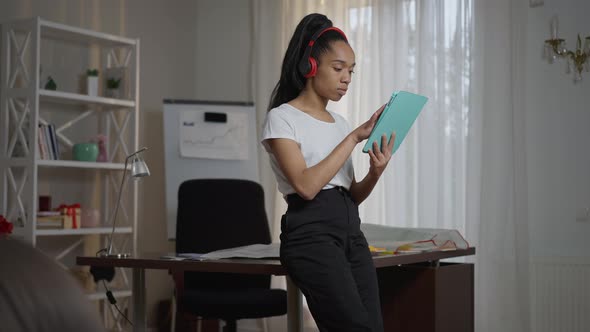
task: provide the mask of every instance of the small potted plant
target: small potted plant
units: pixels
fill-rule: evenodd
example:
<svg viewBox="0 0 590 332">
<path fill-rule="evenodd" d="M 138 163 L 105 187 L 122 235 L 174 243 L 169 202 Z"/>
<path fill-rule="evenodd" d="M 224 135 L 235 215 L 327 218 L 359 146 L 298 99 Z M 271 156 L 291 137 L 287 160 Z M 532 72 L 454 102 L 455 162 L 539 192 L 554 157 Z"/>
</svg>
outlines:
<svg viewBox="0 0 590 332">
<path fill-rule="evenodd" d="M 106 93 L 108 97 L 114 98 L 118 98 L 120 97 L 119 88 L 121 82 L 121 78 L 108 78 L 106 82 Z"/>
<path fill-rule="evenodd" d="M 86 73 L 87 75 L 87 92 L 89 96 L 97 96 L 98 94 L 98 69 L 88 69 Z"/>
<path fill-rule="evenodd" d="M 57 90 L 57 85 L 53 78 L 50 76 L 48 76 L 47 81 L 44 87 L 45 90 L 50 90 L 54 91 Z"/>
</svg>

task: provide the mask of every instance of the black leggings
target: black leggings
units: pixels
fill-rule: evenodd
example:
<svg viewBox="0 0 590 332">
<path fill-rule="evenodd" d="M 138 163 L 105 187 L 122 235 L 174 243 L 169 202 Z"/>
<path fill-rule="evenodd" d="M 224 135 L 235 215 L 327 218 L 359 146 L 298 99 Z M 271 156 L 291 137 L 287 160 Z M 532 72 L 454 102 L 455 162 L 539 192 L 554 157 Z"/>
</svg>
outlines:
<svg viewBox="0 0 590 332">
<path fill-rule="evenodd" d="M 320 191 L 313 200 L 307 201 L 295 194 L 287 195 L 288 209 L 281 221 L 281 241 L 280 256 L 282 265 L 286 268 L 289 276 L 305 296 L 313 316 L 321 332 L 363 331 L 382 332 L 383 328 L 376 272 L 366 239 L 360 229 L 360 221 L 357 205 L 352 201 L 349 192 L 339 187 Z"/>
</svg>

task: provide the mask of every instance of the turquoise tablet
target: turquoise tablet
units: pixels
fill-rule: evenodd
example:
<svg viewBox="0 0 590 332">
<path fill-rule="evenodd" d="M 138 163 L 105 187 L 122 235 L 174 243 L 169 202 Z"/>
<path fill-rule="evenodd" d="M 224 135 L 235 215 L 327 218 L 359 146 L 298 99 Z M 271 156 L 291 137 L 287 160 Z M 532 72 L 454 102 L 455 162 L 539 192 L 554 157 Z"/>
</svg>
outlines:
<svg viewBox="0 0 590 332">
<path fill-rule="evenodd" d="M 396 133 L 395 143 L 393 149 L 392 154 L 396 152 L 422 109 L 426 103 L 428 99 L 427 97 L 404 91 L 395 91 L 392 95 L 389 101 L 385 107 L 370 135 L 362 151 L 367 153 L 375 140 L 381 149 L 381 138 L 384 133 L 389 141 L 392 131 Z"/>
</svg>

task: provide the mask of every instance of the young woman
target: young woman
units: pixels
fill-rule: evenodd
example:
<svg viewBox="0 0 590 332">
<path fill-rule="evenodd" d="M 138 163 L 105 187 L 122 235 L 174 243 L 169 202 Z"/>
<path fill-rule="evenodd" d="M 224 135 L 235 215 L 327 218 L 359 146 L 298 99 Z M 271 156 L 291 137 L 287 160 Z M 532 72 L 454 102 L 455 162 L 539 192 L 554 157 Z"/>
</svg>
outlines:
<svg viewBox="0 0 590 332">
<path fill-rule="evenodd" d="M 281 221 L 281 261 L 288 271 L 289 276 L 304 294 L 320 331 L 383 331 L 376 273 L 366 239 L 360 229 L 358 206 L 370 193 L 390 160 L 395 137 L 382 137 L 382 150 L 375 144 L 369 153 L 370 167 L 368 174 L 358 183 L 355 179 L 350 155 L 356 145 L 368 137 L 384 107 L 376 111 L 368 121 L 351 131 L 344 117 L 325 109 L 329 100 L 338 101 L 347 92 L 355 64 L 355 55 L 342 31 L 332 26 L 332 22 L 323 14 L 309 14 L 299 23 L 291 39 L 283 61 L 281 77 L 272 94 L 262 137 L 262 144 L 269 153 L 272 167 L 278 182 L 279 189 L 288 203 L 288 209 Z"/>
</svg>

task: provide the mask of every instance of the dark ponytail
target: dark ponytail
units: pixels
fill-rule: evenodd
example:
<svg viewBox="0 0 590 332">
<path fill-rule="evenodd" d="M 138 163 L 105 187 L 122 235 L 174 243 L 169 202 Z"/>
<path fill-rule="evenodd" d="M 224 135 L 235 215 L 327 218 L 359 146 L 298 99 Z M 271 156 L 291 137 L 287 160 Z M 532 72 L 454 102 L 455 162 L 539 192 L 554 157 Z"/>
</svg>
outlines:
<svg viewBox="0 0 590 332">
<path fill-rule="evenodd" d="M 297 26 L 289 44 L 283 60 L 280 79 L 273 90 L 268 107 L 268 111 L 296 98 L 303 89 L 307 80 L 298 68 L 303 56 L 306 47 L 312 37 L 319 29 L 333 26 L 332 23 L 325 15 L 314 13 L 304 17 Z M 310 55 L 319 60 L 319 56 L 330 49 L 330 45 L 333 41 L 340 40 L 346 41 L 346 38 L 336 31 L 327 31 L 320 36 L 316 41 Z"/>
</svg>

